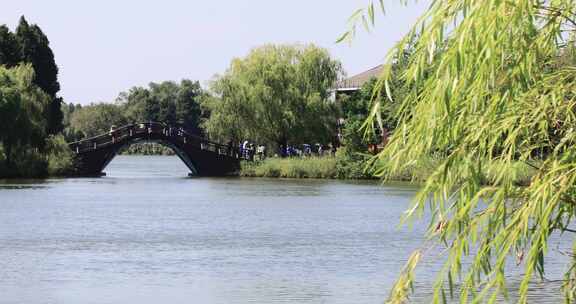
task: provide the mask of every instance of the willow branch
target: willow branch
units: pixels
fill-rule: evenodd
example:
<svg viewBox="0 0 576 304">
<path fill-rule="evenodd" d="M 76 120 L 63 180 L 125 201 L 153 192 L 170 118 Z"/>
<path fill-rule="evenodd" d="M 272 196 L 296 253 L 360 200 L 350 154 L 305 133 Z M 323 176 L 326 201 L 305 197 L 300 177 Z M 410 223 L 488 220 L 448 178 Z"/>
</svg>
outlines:
<svg viewBox="0 0 576 304">
<path fill-rule="evenodd" d="M 558 8 L 542 6 L 540 6 L 536 8 L 538 8 L 555 14 L 556 16 L 561 17 L 566 20 L 574 26 L 576 27 L 576 20 L 575 20 L 570 17 L 566 15 L 564 11 Z M 574 13 L 572 12 L 567 12 L 571 15 L 574 15 Z"/>
</svg>

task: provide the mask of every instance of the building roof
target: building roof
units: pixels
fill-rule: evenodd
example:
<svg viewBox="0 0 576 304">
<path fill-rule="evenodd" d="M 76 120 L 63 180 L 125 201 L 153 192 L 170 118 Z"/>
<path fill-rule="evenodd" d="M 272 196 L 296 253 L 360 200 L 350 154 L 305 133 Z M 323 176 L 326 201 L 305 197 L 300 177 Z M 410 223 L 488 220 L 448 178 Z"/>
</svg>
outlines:
<svg viewBox="0 0 576 304">
<path fill-rule="evenodd" d="M 350 77 L 342 80 L 337 83 L 336 88 L 338 90 L 355 90 L 359 89 L 362 85 L 370 80 L 370 79 L 379 77 L 382 72 L 383 66 L 382 64 L 368 70 Z"/>
</svg>

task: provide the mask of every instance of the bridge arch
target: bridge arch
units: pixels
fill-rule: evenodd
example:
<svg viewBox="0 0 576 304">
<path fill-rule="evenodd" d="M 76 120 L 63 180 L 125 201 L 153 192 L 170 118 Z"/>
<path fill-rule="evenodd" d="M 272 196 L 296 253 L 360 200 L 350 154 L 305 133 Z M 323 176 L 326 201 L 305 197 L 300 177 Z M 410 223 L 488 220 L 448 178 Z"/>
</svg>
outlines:
<svg viewBox="0 0 576 304">
<path fill-rule="evenodd" d="M 223 176 L 232 174 L 239 169 L 239 164 L 242 156 L 236 148 L 220 144 L 190 133 L 181 126 L 174 126 L 156 122 L 148 122 L 128 125 L 112 130 L 108 133 L 68 144 L 75 155 L 75 174 L 82 176 L 102 176 L 105 168 L 120 151 L 125 147 L 138 142 L 155 142 L 171 148 L 190 170 L 192 175 L 203 176 Z"/>
</svg>

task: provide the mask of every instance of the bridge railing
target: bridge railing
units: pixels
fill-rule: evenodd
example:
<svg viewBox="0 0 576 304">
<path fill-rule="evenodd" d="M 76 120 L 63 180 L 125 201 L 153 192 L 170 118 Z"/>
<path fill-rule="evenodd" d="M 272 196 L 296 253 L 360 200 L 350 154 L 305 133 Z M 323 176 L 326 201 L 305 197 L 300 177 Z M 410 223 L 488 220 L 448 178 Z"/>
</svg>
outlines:
<svg viewBox="0 0 576 304">
<path fill-rule="evenodd" d="M 161 135 L 165 137 L 180 140 L 183 144 L 192 145 L 203 150 L 240 159 L 245 159 L 245 156 L 235 147 L 231 147 L 215 142 L 210 141 L 200 136 L 196 135 L 190 133 L 180 126 L 172 126 L 155 122 L 132 124 L 113 129 L 109 133 L 85 139 L 75 142 L 69 144 L 70 148 L 77 153 L 82 153 L 91 151 L 129 139 L 138 135 L 149 134 Z"/>
</svg>

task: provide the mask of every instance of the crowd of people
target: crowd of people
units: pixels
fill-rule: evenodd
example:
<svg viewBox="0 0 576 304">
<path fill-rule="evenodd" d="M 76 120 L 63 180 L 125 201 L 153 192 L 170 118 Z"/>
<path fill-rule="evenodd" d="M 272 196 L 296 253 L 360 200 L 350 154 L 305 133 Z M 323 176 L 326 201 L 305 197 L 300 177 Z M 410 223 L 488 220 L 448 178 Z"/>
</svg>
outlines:
<svg viewBox="0 0 576 304">
<path fill-rule="evenodd" d="M 246 139 L 240 146 L 240 153 L 244 159 L 254 160 L 256 156 L 258 160 L 264 160 L 266 156 L 266 146 L 262 145 L 255 146 L 255 144 L 250 142 Z"/>
<path fill-rule="evenodd" d="M 273 154 L 277 157 L 281 156 L 286 157 L 318 157 L 331 155 L 334 156 L 336 152 L 336 146 L 332 144 L 327 145 L 323 145 L 319 143 L 314 144 L 288 145 L 279 149 L 278 153 Z M 228 141 L 228 148 L 230 154 L 236 153 L 240 157 L 250 160 L 264 160 L 267 156 L 267 146 L 260 144 L 258 145 L 252 142 L 245 140 L 236 147 L 232 141 Z"/>
<path fill-rule="evenodd" d="M 279 148 L 279 152 L 273 155 L 276 157 L 310 157 L 335 156 L 337 146 L 331 143 L 327 145 L 317 143 L 315 144 L 287 145 Z M 231 140 L 227 142 L 228 155 L 232 155 L 249 160 L 264 160 L 267 156 L 267 147 L 262 144 L 257 145 L 254 143 L 246 140 L 237 145 Z M 163 127 L 162 132 L 168 136 L 172 136 L 175 134 L 182 136 L 184 132 L 182 127 L 175 128 L 169 127 Z M 118 135 L 118 128 L 113 124 L 110 129 L 109 134 L 112 138 L 113 143 Z M 152 125 L 139 124 L 138 128 L 147 130 L 148 133 L 153 133 Z M 130 126 L 130 136 L 134 127 Z"/>
<path fill-rule="evenodd" d="M 266 145 L 259 145 L 257 146 L 253 143 L 246 140 L 242 142 L 237 146 L 235 145 L 233 141 L 229 141 L 227 145 L 228 149 L 228 154 L 232 155 L 236 155 L 236 157 L 240 157 L 249 160 L 256 160 L 254 159 L 263 160 L 266 158 Z"/>
<path fill-rule="evenodd" d="M 303 144 L 298 146 L 288 145 L 286 148 L 285 155 L 289 157 L 310 157 L 315 156 L 320 157 L 329 155 L 334 156 L 336 151 L 336 147 L 334 145 L 330 144 L 326 146 L 319 143 L 313 145 L 307 144 Z"/>
</svg>

